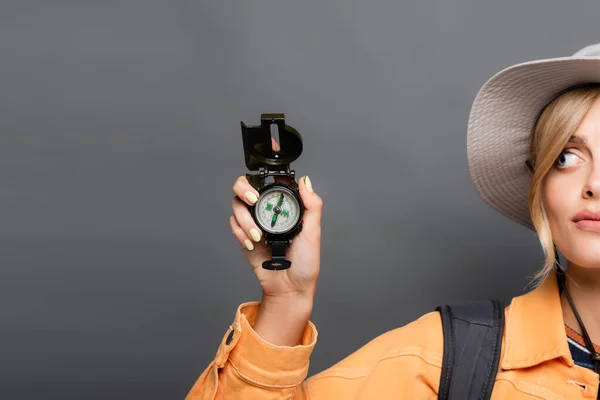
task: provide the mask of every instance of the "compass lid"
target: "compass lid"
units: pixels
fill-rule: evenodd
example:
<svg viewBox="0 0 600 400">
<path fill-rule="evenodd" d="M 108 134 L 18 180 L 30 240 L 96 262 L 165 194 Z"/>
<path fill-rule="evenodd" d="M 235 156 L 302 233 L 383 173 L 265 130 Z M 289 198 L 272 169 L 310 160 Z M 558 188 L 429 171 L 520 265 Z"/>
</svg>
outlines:
<svg viewBox="0 0 600 400">
<path fill-rule="evenodd" d="M 284 114 L 261 114 L 261 125 L 250 126 L 246 126 L 242 120 L 241 125 L 246 165 L 249 170 L 257 170 L 261 167 L 277 166 L 288 165 L 295 160 L 301 155 L 303 148 L 302 139 L 300 134 L 297 130 L 290 126 L 285 124 L 285 119 Z M 272 147 L 271 125 L 277 125 L 278 130 L 280 151 L 274 151 Z"/>
</svg>

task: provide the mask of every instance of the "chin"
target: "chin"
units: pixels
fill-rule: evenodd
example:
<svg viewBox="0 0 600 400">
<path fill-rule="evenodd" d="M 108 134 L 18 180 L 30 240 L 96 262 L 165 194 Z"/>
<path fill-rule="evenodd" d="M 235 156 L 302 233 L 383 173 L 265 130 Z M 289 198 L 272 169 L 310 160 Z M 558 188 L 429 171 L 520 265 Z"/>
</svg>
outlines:
<svg viewBox="0 0 600 400">
<path fill-rule="evenodd" d="M 572 263 L 583 268 L 589 268 L 600 269 L 600 237 L 591 240 L 590 239 L 581 241 L 576 245 L 570 246 L 569 250 L 561 253 Z"/>
<path fill-rule="evenodd" d="M 583 268 L 596 268 L 600 269 L 600 232 L 583 231 L 576 228 L 574 230 L 569 232 L 567 240 L 561 241 L 557 240 L 556 243 L 558 249 L 563 256 L 572 263 Z"/>
</svg>

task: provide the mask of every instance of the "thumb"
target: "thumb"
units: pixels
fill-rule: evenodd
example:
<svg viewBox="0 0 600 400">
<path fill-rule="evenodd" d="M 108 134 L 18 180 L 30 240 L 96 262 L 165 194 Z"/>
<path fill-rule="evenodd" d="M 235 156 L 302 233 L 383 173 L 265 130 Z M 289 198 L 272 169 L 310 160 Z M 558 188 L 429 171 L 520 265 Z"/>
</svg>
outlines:
<svg viewBox="0 0 600 400">
<path fill-rule="evenodd" d="M 323 201 L 320 196 L 318 196 L 312 187 L 312 182 L 308 176 L 304 176 L 299 182 L 299 191 L 305 207 L 304 220 L 306 225 L 311 228 L 320 225 L 320 219 L 321 221 Z"/>
</svg>

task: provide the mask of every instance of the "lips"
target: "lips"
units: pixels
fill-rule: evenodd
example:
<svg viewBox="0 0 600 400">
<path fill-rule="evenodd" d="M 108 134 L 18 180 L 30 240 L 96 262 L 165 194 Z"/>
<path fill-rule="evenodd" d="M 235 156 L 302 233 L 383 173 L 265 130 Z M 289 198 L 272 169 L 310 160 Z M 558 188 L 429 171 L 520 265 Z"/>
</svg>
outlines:
<svg viewBox="0 0 600 400">
<path fill-rule="evenodd" d="M 576 214 L 573 220 L 577 228 L 584 231 L 588 231 L 593 232 L 600 233 L 600 212 L 596 212 L 586 209 Z"/>
<path fill-rule="evenodd" d="M 573 222 L 578 222 L 584 220 L 596 221 L 600 221 L 600 212 L 594 212 L 590 210 L 586 209 L 585 209 L 576 214 L 573 218 Z"/>
</svg>

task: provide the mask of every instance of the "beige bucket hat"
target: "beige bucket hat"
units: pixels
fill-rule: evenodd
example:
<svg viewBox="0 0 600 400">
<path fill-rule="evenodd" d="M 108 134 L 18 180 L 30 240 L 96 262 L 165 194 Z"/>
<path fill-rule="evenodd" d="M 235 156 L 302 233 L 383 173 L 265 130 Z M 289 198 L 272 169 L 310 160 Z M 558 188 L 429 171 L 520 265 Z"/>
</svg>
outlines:
<svg viewBox="0 0 600 400">
<path fill-rule="evenodd" d="M 481 87 L 474 100 L 469 117 L 467 137 L 468 164 L 471 178 L 479 195 L 489 206 L 515 221 L 529 228 L 534 229 L 529 213 L 528 202 L 528 190 L 532 174 L 526 164 L 529 155 L 530 139 L 534 125 L 542 109 L 560 94 L 580 85 L 600 82 L 600 43 L 584 47 L 571 56 L 530 61 L 508 67 L 494 75 Z"/>
</svg>

